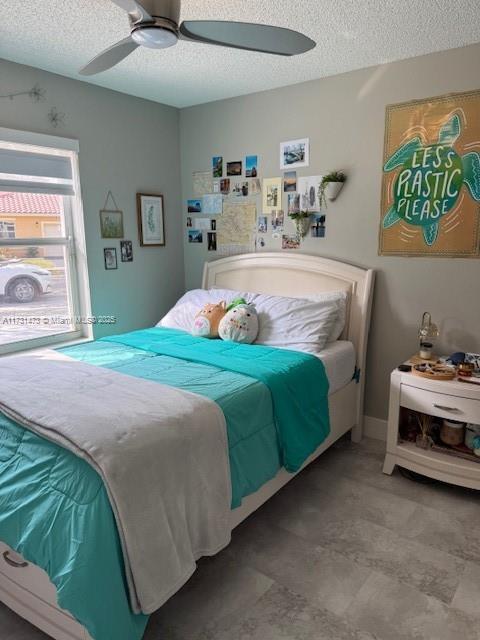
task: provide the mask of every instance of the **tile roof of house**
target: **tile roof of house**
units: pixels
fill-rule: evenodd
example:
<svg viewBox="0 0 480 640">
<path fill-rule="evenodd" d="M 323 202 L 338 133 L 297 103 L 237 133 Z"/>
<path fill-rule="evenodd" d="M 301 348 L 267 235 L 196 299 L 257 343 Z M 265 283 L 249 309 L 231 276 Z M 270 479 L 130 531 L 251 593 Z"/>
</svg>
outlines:
<svg viewBox="0 0 480 640">
<path fill-rule="evenodd" d="M 53 194 L 44 194 L 5 192 L 0 191 L 0 214 L 4 213 L 22 215 L 20 214 L 29 215 L 35 214 L 44 215 L 58 215 L 62 212 L 61 203 L 61 196 Z"/>
</svg>

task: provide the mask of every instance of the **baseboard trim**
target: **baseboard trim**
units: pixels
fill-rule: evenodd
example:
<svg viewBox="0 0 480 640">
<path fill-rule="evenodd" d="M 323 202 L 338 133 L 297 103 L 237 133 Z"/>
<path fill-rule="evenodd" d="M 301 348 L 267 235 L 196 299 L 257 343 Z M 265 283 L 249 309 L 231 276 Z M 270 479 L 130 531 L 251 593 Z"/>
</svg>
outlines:
<svg viewBox="0 0 480 640">
<path fill-rule="evenodd" d="M 364 436 L 379 440 L 386 441 L 387 437 L 387 421 L 379 418 L 368 416 L 364 416 L 364 423 L 363 432 Z"/>
</svg>

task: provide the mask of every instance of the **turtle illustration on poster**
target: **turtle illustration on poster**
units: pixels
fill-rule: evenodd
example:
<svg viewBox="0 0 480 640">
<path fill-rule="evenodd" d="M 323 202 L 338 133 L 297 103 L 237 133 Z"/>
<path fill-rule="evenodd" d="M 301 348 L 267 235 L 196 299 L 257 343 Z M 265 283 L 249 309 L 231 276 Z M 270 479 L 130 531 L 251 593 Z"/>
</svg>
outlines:
<svg viewBox="0 0 480 640">
<path fill-rule="evenodd" d="M 480 92 L 470 92 L 387 108 L 387 119 L 380 241 L 380 255 L 415 255 L 479 257 L 480 201 Z"/>
</svg>

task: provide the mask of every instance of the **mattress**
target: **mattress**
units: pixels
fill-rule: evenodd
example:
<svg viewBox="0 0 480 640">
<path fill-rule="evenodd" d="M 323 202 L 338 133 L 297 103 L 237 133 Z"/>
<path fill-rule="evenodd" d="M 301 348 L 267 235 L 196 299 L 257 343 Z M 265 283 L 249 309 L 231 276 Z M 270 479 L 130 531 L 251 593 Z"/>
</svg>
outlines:
<svg viewBox="0 0 480 640">
<path fill-rule="evenodd" d="M 356 366 L 356 355 L 353 343 L 348 341 L 340 340 L 335 342 L 330 343 L 320 352 L 317 355 L 323 362 L 330 386 L 329 393 L 331 395 L 346 386 L 352 379 L 354 375 Z"/>
</svg>

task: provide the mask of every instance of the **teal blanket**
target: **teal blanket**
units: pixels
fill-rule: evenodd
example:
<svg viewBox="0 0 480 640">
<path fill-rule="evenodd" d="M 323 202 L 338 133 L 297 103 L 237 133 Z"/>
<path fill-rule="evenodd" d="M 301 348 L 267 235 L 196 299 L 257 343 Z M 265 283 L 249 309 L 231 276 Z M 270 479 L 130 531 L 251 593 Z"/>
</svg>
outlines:
<svg viewBox="0 0 480 640">
<path fill-rule="evenodd" d="M 275 420 L 277 428 L 282 465 L 290 472 L 297 472 L 309 456 L 328 436 L 330 429 L 329 423 L 328 396 L 329 385 L 323 364 L 319 358 L 309 354 L 257 345 L 248 345 L 193 337 L 189 334 L 172 329 L 154 328 L 123 335 L 109 337 L 102 340 L 140 348 L 152 352 L 198 363 L 208 364 L 226 370 L 249 376 L 264 383 L 271 391 Z"/>
<path fill-rule="evenodd" d="M 328 433 L 327 382 L 322 363 L 311 356 L 255 346 L 237 346 L 191 338 L 187 334 L 161 329 L 151 329 L 68 348 L 62 351 L 74 358 L 204 395 L 217 402 L 225 414 L 228 433 L 234 507 L 274 476 L 283 463 L 295 471 Z M 24 429 L 0 414 L 0 538 L 31 561 L 46 570 L 57 589 L 60 606 L 68 610 L 84 625 L 95 640 L 140 640 L 149 617 L 133 615 L 130 610 L 123 571 L 123 560 L 113 516 L 103 484 L 89 465 L 72 454 Z M 275 376 L 285 378 L 282 384 Z"/>
</svg>

